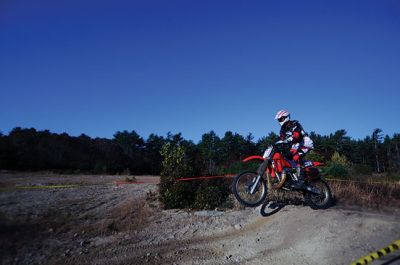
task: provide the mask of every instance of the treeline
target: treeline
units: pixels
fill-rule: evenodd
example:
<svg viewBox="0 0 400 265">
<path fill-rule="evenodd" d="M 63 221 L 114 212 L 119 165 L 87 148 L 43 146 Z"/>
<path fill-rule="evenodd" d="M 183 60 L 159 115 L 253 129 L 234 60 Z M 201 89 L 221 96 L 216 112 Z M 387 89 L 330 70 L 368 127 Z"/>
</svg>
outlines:
<svg viewBox="0 0 400 265">
<path fill-rule="evenodd" d="M 52 133 L 48 130 L 40 131 L 33 129 L 25 129 L 17 127 L 7 135 L 0 134 L 0 169 L 7 170 L 16 170 L 33 171 L 50 170 L 63 173 L 125 174 L 161 174 L 162 158 L 160 151 L 163 146 L 168 143 L 184 147 L 186 157 L 192 168 L 192 174 L 221 174 L 233 172 L 238 169 L 241 159 L 249 155 L 262 154 L 266 147 L 278 140 L 278 135 L 272 132 L 266 136 L 256 141 L 251 134 L 244 136 L 230 131 L 226 132 L 222 138 L 212 131 L 204 134 L 197 144 L 183 138 L 180 133 L 174 134 L 168 133 L 166 137 L 151 134 L 146 140 L 134 131 L 119 131 L 115 133 L 112 139 L 98 138 L 91 138 L 83 134 L 77 137 L 70 136 L 65 133 L 60 134 Z M 355 140 L 346 135 L 346 130 L 339 130 L 332 134 L 324 136 L 314 133 L 309 134 L 314 141 L 316 150 L 309 156 L 315 159 L 329 162 L 335 153 L 345 158 L 348 163 L 356 167 L 358 166 L 367 171 L 382 172 L 395 172 L 400 170 L 400 134 L 395 134 L 391 137 L 383 135 L 381 129 L 375 129 L 371 135 L 362 140 Z"/>
<path fill-rule="evenodd" d="M 159 151 L 166 140 L 153 134 L 145 142 L 137 133 L 124 131 L 115 133 L 114 138 L 112 139 L 97 138 L 93 139 L 83 134 L 78 137 L 72 137 L 65 133 L 61 134 L 52 133 L 47 130 L 41 131 L 37 131 L 33 128 L 29 129 L 22 129 L 18 127 L 14 129 L 7 135 L 0 135 L 0 168 L 11 170 L 51 170 L 63 173 L 87 173 L 102 174 L 106 173 L 115 174 L 121 173 L 148 174 L 156 174 L 160 172 L 160 162 L 161 158 Z"/>
</svg>

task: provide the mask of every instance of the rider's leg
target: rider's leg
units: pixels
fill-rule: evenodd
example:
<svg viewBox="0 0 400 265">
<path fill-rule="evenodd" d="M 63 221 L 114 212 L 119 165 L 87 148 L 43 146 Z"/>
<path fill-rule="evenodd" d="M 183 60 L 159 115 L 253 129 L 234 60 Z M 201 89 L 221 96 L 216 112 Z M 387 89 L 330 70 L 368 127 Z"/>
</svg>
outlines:
<svg viewBox="0 0 400 265">
<path fill-rule="evenodd" d="M 294 188 L 300 189 L 304 187 L 305 186 L 304 181 L 304 176 L 302 168 L 302 158 L 304 154 L 304 153 L 300 145 L 298 144 L 296 144 L 292 146 L 290 152 L 291 152 L 293 156 L 293 160 L 295 161 L 297 165 L 296 169 L 296 173 L 297 181 L 291 186 Z"/>
<path fill-rule="evenodd" d="M 298 146 L 297 150 L 293 150 L 297 152 L 293 152 L 293 159 L 296 163 L 297 164 L 296 173 L 298 180 L 296 183 L 294 183 L 293 187 L 296 188 L 300 189 L 305 187 L 304 176 L 305 178 L 304 165 L 304 157 L 309 151 L 313 149 L 313 145 L 311 140 L 311 144 L 307 145 Z"/>
<path fill-rule="evenodd" d="M 304 146 L 301 146 L 298 150 L 297 154 L 295 155 L 296 157 L 295 162 L 296 160 L 297 166 L 296 172 L 299 179 L 300 180 L 304 181 L 304 158 L 305 156 L 312 148 Z"/>
</svg>

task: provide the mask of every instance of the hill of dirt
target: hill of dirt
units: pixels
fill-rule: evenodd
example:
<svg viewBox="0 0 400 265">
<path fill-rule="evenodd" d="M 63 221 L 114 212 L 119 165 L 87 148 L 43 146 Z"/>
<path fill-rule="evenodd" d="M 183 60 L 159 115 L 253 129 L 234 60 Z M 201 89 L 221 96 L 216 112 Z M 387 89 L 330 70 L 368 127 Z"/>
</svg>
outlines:
<svg viewBox="0 0 400 265">
<path fill-rule="evenodd" d="M 0 174 L 0 264 L 273 264 L 347 264 L 400 238 L 400 226 L 398 208 L 391 212 L 364 211 L 359 209 L 347 209 L 335 206 L 327 210 L 313 210 L 305 206 L 285 206 L 274 214 L 265 217 L 259 212 L 272 210 L 269 205 L 252 209 L 239 209 L 224 211 L 206 211 L 162 210 L 156 198 L 158 177 L 148 176 L 137 177 L 136 183 L 126 183 L 124 177 L 39 174 Z M 388 260 L 400 253 L 394 253 L 384 258 Z"/>
</svg>

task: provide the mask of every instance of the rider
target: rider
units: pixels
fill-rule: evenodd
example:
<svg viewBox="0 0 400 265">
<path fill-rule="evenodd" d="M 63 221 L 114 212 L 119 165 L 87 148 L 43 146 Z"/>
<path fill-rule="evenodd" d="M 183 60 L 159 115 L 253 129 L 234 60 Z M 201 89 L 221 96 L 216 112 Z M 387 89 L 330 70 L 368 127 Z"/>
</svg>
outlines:
<svg viewBox="0 0 400 265">
<path fill-rule="evenodd" d="M 281 127 L 280 134 L 280 140 L 275 144 L 286 144 L 284 143 L 292 144 L 290 152 L 291 152 L 293 156 L 293 160 L 297 163 L 297 175 L 298 181 L 293 184 L 293 187 L 299 189 L 304 187 L 304 179 L 302 167 L 303 165 L 303 158 L 307 152 L 313 149 L 313 142 L 301 125 L 297 120 L 290 120 L 290 113 L 286 110 L 281 110 L 276 114 L 275 118 L 279 123 Z"/>
</svg>

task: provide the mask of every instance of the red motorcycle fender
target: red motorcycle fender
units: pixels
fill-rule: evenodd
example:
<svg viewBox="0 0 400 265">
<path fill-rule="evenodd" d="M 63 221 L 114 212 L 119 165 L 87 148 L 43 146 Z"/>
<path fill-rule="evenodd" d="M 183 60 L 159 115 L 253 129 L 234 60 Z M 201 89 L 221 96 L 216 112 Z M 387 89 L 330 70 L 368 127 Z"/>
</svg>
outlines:
<svg viewBox="0 0 400 265">
<path fill-rule="evenodd" d="M 247 162 L 253 160 L 260 160 L 264 161 L 264 158 L 262 156 L 254 155 L 255 156 L 250 156 L 242 160 L 242 162 Z"/>
<path fill-rule="evenodd" d="M 255 155 L 254 156 L 250 156 L 242 160 L 242 162 L 247 162 L 253 160 L 258 160 L 262 161 L 266 160 L 261 156 Z M 266 169 L 272 177 L 276 177 L 274 172 L 271 167 L 269 167 Z"/>
</svg>

